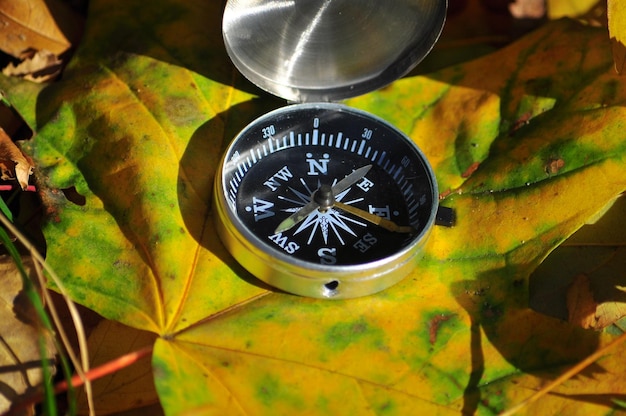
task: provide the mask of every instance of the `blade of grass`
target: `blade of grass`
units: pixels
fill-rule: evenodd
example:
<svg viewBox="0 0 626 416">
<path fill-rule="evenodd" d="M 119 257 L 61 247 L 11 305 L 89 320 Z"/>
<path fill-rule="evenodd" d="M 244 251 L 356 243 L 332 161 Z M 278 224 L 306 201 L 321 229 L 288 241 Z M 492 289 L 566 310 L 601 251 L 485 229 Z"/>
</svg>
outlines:
<svg viewBox="0 0 626 416">
<path fill-rule="evenodd" d="M 11 211 L 8 206 L 4 200 L 5 199 L 0 198 L 0 211 L 7 217 L 10 222 L 13 222 L 13 215 Z"/>
<path fill-rule="evenodd" d="M 53 365 L 47 357 L 46 344 L 43 338 L 43 334 L 39 338 L 39 344 L 40 354 L 42 358 L 42 369 L 44 390 L 43 413 L 48 416 L 57 416 L 56 397 L 54 389 L 51 386 L 52 374 L 49 366 Z"/>
</svg>

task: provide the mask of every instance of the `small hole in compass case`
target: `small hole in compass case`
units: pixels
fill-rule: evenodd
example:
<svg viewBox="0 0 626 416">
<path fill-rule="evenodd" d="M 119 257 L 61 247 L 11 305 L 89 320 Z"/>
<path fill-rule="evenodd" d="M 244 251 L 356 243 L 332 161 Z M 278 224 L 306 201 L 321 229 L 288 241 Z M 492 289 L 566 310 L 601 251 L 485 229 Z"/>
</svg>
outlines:
<svg viewBox="0 0 626 416">
<path fill-rule="evenodd" d="M 339 282 L 335 280 L 333 280 L 323 285 L 323 293 L 325 297 L 333 297 L 337 295 L 338 293 Z"/>
</svg>

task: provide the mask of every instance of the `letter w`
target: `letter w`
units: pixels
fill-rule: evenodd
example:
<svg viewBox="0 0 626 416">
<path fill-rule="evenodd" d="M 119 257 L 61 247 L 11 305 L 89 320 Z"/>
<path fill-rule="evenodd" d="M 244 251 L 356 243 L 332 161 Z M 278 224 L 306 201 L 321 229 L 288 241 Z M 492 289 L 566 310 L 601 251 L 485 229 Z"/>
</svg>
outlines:
<svg viewBox="0 0 626 416">
<path fill-rule="evenodd" d="M 272 202 L 266 201 L 259 198 L 253 197 L 253 209 L 255 221 L 256 222 L 274 215 L 276 214 L 270 209 L 274 207 L 274 205 Z"/>
</svg>

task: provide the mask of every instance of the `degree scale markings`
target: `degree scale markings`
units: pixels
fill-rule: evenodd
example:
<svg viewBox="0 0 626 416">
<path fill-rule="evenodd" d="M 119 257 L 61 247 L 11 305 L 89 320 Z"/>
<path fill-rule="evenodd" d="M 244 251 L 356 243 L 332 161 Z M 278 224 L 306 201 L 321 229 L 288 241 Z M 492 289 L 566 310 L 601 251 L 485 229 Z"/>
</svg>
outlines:
<svg viewBox="0 0 626 416">
<path fill-rule="evenodd" d="M 401 175 L 403 171 L 402 167 L 392 163 L 386 151 L 380 152 L 368 145 L 366 139 L 352 139 L 346 136 L 340 131 L 333 133 L 321 133 L 317 127 L 308 132 L 298 133 L 289 130 L 284 136 L 278 138 L 271 136 L 251 149 L 247 149 L 247 155 L 243 159 L 237 151 L 231 158 L 230 164 L 233 168 L 234 173 L 229 181 L 230 188 L 228 191 L 229 201 L 234 207 L 240 184 L 248 170 L 265 158 L 279 151 L 302 146 L 315 146 L 341 149 L 358 155 L 372 161 L 393 178 L 395 183 L 400 187 L 402 194 L 406 199 L 407 207 L 411 221 L 415 220 L 420 205 L 411 189 L 413 185 L 408 182 L 405 175 Z"/>
</svg>

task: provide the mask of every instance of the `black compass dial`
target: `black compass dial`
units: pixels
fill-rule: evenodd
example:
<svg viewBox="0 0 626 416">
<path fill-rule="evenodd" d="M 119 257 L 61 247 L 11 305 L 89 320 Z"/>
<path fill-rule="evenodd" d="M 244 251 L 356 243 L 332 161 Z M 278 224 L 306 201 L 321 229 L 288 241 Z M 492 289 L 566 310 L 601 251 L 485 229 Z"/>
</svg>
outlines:
<svg viewBox="0 0 626 416">
<path fill-rule="evenodd" d="M 337 105 L 312 104 L 287 107 L 268 114 L 257 120 L 236 138 L 226 154 L 222 185 L 234 222 L 254 236 L 258 245 L 269 251 L 314 264 L 343 266 L 370 263 L 392 256 L 407 247 L 432 225 L 437 196 L 432 171 L 418 148 L 400 132 L 382 120 L 360 111 Z"/>
</svg>

